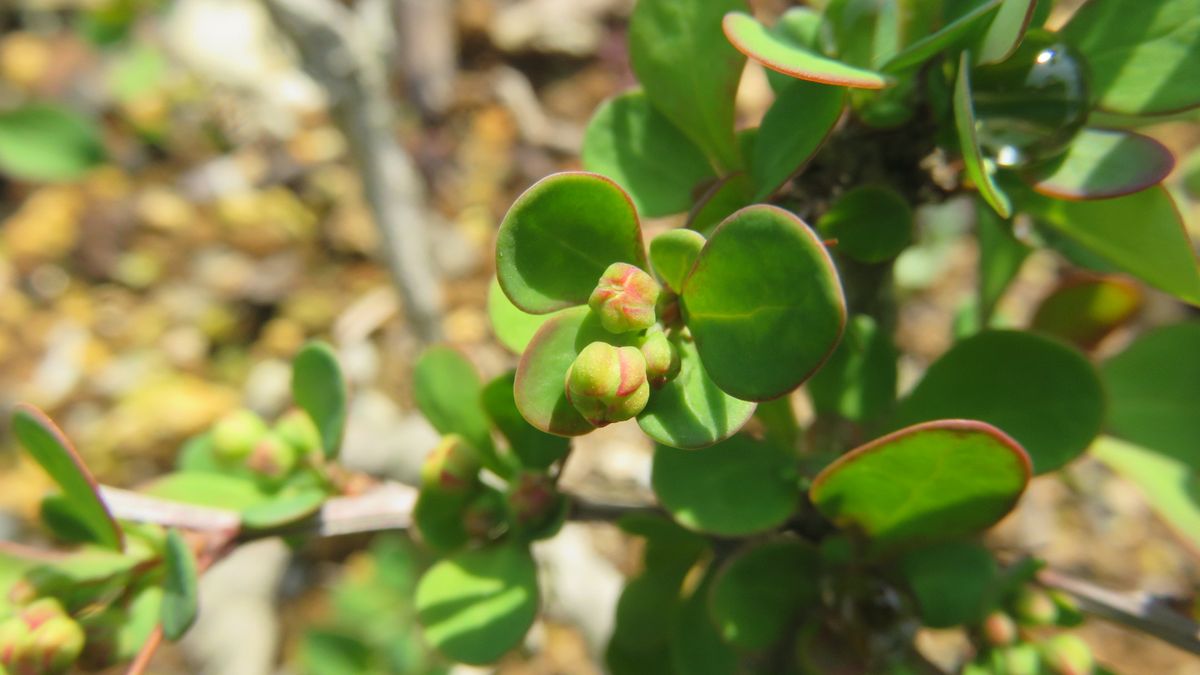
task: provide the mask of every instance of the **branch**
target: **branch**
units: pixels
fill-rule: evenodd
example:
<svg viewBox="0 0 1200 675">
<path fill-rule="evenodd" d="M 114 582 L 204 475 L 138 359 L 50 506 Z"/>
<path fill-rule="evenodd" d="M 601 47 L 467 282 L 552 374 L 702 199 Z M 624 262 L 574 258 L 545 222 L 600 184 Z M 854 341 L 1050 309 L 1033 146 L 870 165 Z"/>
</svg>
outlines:
<svg viewBox="0 0 1200 675">
<path fill-rule="evenodd" d="M 329 99 L 331 116 L 348 142 L 351 154 L 362 180 L 365 197 L 381 235 L 384 256 L 394 282 L 404 302 L 405 313 L 419 339 L 427 344 L 441 337 L 441 290 L 432 261 L 427 225 L 433 216 L 428 208 L 425 187 L 412 159 L 396 141 L 393 128 L 393 107 L 389 97 L 386 73 L 386 54 L 350 11 L 333 0 L 267 0 L 266 5 L 277 27 L 292 40 L 306 72 L 323 87 Z"/>
<path fill-rule="evenodd" d="M 1068 593 L 1078 601 L 1082 610 L 1103 619 L 1129 627 L 1162 640 L 1191 653 L 1200 654 L 1200 626 L 1182 614 L 1171 609 L 1162 597 L 1143 592 L 1119 592 L 1107 589 L 1054 570 L 1044 569 L 1038 573 L 1037 580 L 1043 585 Z"/>
</svg>

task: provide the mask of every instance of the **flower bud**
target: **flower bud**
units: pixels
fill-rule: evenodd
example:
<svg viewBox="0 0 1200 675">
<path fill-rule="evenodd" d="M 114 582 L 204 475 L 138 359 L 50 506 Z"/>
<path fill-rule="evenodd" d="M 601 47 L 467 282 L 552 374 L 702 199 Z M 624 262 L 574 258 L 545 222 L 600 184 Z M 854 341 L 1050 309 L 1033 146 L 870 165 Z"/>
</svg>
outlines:
<svg viewBox="0 0 1200 675">
<path fill-rule="evenodd" d="M 680 360 L 679 351 L 662 330 L 651 329 L 642 341 L 640 349 L 646 362 L 646 376 L 651 385 L 656 388 L 660 387 L 677 376 L 680 370 Z"/>
<path fill-rule="evenodd" d="M 1001 611 L 997 610 L 987 615 L 982 624 L 982 633 L 988 644 L 997 647 L 1012 645 L 1018 637 L 1016 624 L 1009 615 Z"/>
<path fill-rule="evenodd" d="M 640 350 L 630 346 L 618 347 L 597 341 L 586 346 L 576 358 L 567 373 L 565 386 L 567 398 L 586 420 L 598 427 L 631 418 L 639 413 L 645 407 L 649 394 L 649 387 L 646 377 L 646 362 Z"/>
<path fill-rule="evenodd" d="M 300 457 L 321 452 L 322 442 L 319 430 L 311 418 L 305 411 L 298 409 L 291 409 L 276 421 L 273 430 L 276 434 L 295 450 Z"/>
<path fill-rule="evenodd" d="M 651 275 L 637 267 L 626 263 L 614 263 L 605 270 L 587 303 L 599 317 L 604 328 L 613 333 L 623 333 L 648 328 L 655 323 L 655 307 L 661 288 Z"/>
<path fill-rule="evenodd" d="M 1044 590 L 1026 585 L 1019 592 L 1014 602 L 1013 610 L 1019 622 L 1029 626 L 1046 626 L 1054 624 L 1058 616 L 1058 609 L 1053 600 Z"/>
<path fill-rule="evenodd" d="M 507 499 L 514 526 L 523 531 L 536 531 L 551 525 L 562 509 L 562 498 L 548 474 L 536 472 L 521 472 L 510 482 Z"/>
<path fill-rule="evenodd" d="M 12 617 L 0 623 L 0 673 L 7 669 L 14 672 L 17 664 L 23 661 L 31 645 L 31 631 L 23 620 L 18 617 Z"/>
<path fill-rule="evenodd" d="M 437 447 L 425 458 L 421 471 L 421 488 L 448 493 L 467 493 L 477 484 L 480 465 L 474 453 L 466 445 L 461 437 L 452 434 L 444 437 Z"/>
<path fill-rule="evenodd" d="M 240 409 L 226 415 L 214 425 L 211 435 L 213 452 L 220 458 L 229 461 L 239 461 L 248 457 L 268 430 L 266 423 L 253 411 L 246 409 Z"/>
<path fill-rule="evenodd" d="M 1005 648 L 999 652 L 1000 662 L 996 672 L 1008 675 L 1043 675 L 1043 670 L 1040 655 L 1037 649 L 1032 644 L 1024 643 Z"/>
<path fill-rule="evenodd" d="M 506 508 L 503 496 L 497 490 L 487 489 L 471 500 L 463 512 L 462 517 L 463 528 L 470 538 L 479 541 L 488 541 L 494 539 L 503 531 L 505 524 Z"/>
<path fill-rule="evenodd" d="M 46 597 L 37 600 L 22 608 L 19 615 L 31 631 L 36 630 L 49 621 L 53 619 L 65 616 L 66 612 L 58 600 L 50 597 Z"/>
<path fill-rule="evenodd" d="M 246 465 L 253 471 L 265 477 L 273 479 L 281 478 L 290 474 L 297 464 L 297 458 L 296 451 L 278 435 L 273 432 L 269 432 L 258 440 L 246 460 Z"/>
<path fill-rule="evenodd" d="M 85 643 L 85 634 L 80 625 L 65 615 L 51 619 L 33 632 L 29 649 L 24 662 L 34 665 L 32 672 L 45 673 L 61 673 L 71 666 L 79 657 Z"/>
<path fill-rule="evenodd" d="M 1073 634 L 1064 633 L 1052 637 L 1042 644 L 1042 652 L 1043 658 L 1050 672 L 1056 675 L 1091 675 L 1095 670 L 1095 661 L 1089 646 L 1084 640 Z"/>
</svg>

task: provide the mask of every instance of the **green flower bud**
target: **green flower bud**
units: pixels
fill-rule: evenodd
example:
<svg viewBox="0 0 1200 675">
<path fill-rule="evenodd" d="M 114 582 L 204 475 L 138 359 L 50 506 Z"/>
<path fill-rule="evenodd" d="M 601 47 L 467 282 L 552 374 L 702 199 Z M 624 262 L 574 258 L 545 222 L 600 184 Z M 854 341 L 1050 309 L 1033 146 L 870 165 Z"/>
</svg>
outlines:
<svg viewBox="0 0 1200 675">
<path fill-rule="evenodd" d="M 19 616 L 31 630 L 36 630 L 41 626 L 53 619 L 66 616 L 66 612 L 58 600 L 50 597 L 36 600 L 20 610 Z"/>
<path fill-rule="evenodd" d="M 246 409 L 240 409 L 226 415 L 213 426 L 211 436 L 213 450 L 217 457 L 229 461 L 240 461 L 248 457 L 268 430 L 266 423 L 253 411 Z"/>
<path fill-rule="evenodd" d="M 322 448 L 322 442 L 319 430 L 311 418 L 305 411 L 298 409 L 291 409 L 276 421 L 273 429 L 274 433 L 282 439 L 296 451 L 297 455 L 302 457 L 307 455 L 320 453 Z"/>
<path fill-rule="evenodd" d="M 995 672 L 1009 675 L 1042 675 L 1044 671 L 1040 655 L 1037 649 L 1031 644 L 1025 643 L 1013 645 L 996 652 L 999 661 Z"/>
<path fill-rule="evenodd" d="M 1041 645 L 1043 658 L 1050 672 L 1056 675 L 1091 675 L 1095 670 L 1095 661 L 1089 646 L 1084 640 L 1073 634 L 1064 633 L 1052 637 Z"/>
<path fill-rule="evenodd" d="M 1002 611 L 997 610 L 990 613 L 984 620 L 982 626 L 982 633 L 986 641 L 992 646 L 1001 647 L 1013 644 L 1018 637 L 1016 624 L 1010 616 Z"/>
<path fill-rule="evenodd" d="M 480 465 L 475 455 L 461 437 L 452 434 L 444 437 L 437 447 L 425 458 L 421 471 L 421 489 L 429 489 L 451 494 L 462 494 L 471 491 L 477 484 Z"/>
<path fill-rule="evenodd" d="M 1058 609 L 1052 598 L 1044 591 L 1038 588 L 1030 586 L 1025 586 L 1019 592 L 1014 602 L 1013 610 L 1015 615 L 1020 623 L 1030 626 L 1046 626 L 1054 624 L 1058 617 Z"/>
<path fill-rule="evenodd" d="M 246 460 L 246 466 L 256 473 L 271 479 L 277 479 L 289 475 L 296 466 L 298 458 L 295 449 L 278 435 L 273 432 L 269 432 L 258 440 Z"/>
<path fill-rule="evenodd" d="M 586 420 L 597 427 L 632 418 L 645 407 L 649 394 L 649 385 L 646 379 L 646 362 L 640 350 L 630 346 L 618 347 L 597 341 L 585 346 L 567 372 L 565 387 L 567 398 Z"/>
<path fill-rule="evenodd" d="M 604 328 L 613 333 L 623 333 L 648 328 L 655 323 L 655 307 L 661 288 L 651 275 L 637 267 L 626 263 L 614 263 L 605 270 L 587 303 L 599 317 Z"/>
<path fill-rule="evenodd" d="M 646 376 L 651 385 L 657 389 L 677 376 L 680 370 L 680 360 L 679 351 L 662 330 L 651 329 L 643 339 L 640 349 L 646 362 Z"/>
<path fill-rule="evenodd" d="M 39 628 L 33 631 L 31 642 L 25 661 L 35 667 L 32 672 L 45 673 L 61 673 L 71 666 L 79 657 L 85 643 L 85 635 L 81 626 L 67 616 L 59 616 L 48 621 Z"/>
<path fill-rule="evenodd" d="M 18 617 L 12 617 L 0 623 L 0 671 L 6 668 L 14 672 L 17 665 L 25 660 L 28 651 L 32 643 L 31 632 L 25 622 Z"/>
</svg>

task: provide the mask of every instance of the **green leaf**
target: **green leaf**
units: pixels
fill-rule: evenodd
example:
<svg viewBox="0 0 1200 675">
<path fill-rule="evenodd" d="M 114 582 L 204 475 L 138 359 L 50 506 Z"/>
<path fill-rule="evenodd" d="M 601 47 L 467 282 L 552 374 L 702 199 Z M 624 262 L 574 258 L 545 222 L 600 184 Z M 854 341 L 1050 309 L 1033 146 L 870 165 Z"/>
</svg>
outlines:
<svg viewBox="0 0 1200 675">
<path fill-rule="evenodd" d="M 964 51 L 960 57 L 958 73 L 953 94 L 954 121 L 967 175 L 986 202 L 1003 218 L 1008 219 L 1012 214 L 1012 207 L 1009 199 L 995 182 L 989 162 L 984 159 L 977 134 L 977 126 L 972 101 L 969 75 L 970 65 L 970 51 Z"/>
<path fill-rule="evenodd" d="M 59 487 L 72 512 L 90 531 L 94 542 L 118 551 L 124 547 L 123 535 L 112 515 L 99 496 L 99 486 L 79 455 L 65 435 L 42 411 L 29 404 L 18 404 L 14 410 L 11 422 L 13 434 L 34 459 Z"/>
<path fill-rule="evenodd" d="M 770 28 L 769 32 L 782 42 L 789 43 L 809 52 L 820 52 L 820 35 L 824 22 L 821 14 L 809 7 L 795 6 L 787 9 Z M 796 79 L 777 71 L 768 69 L 766 73 L 771 88 L 777 93 Z"/>
<path fill-rule="evenodd" d="M 475 492 L 461 493 L 449 493 L 425 488 L 420 491 L 413 511 L 413 522 L 422 542 L 438 553 L 454 552 L 468 542 L 470 535 L 466 529 L 465 516 L 466 510 L 477 496 Z"/>
<path fill-rule="evenodd" d="M 485 664 L 496 660 L 519 643 L 532 624 L 537 612 L 539 599 L 535 564 L 528 550 L 521 546 L 500 544 L 489 548 L 464 551 L 438 562 L 423 575 L 416 589 L 415 602 L 418 619 L 424 628 L 425 637 L 432 646 L 451 659 L 473 665 Z"/>
<path fill-rule="evenodd" d="M 729 560 L 717 575 L 708 597 L 711 616 L 723 640 L 741 649 L 756 651 L 764 650 L 785 638 L 788 630 L 805 611 L 819 602 L 819 555 L 811 545 L 796 538 L 783 537 L 752 545 Z"/>
<path fill-rule="evenodd" d="M 290 492 L 282 493 L 264 502 L 247 507 L 241 512 L 243 528 L 253 530 L 269 530 L 278 528 L 307 519 L 317 513 L 328 497 L 324 491 L 314 488 L 304 488 Z"/>
<path fill-rule="evenodd" d="M 214 473 L 188 471 L 163 475 L 142 487 L 140 491 L 150 496 L 195 505 L 241 511 L 270 499 L 270 495 L 253 481 L 248 479 Z"/>
<path fill-rule="evenodd" d="M 1002 0 L 987 0 L 958 16 L 936 31 L 913 42 L 878 67 L 885 73 L 897 73 L 922 64 L 939 53 L 959 45 L 968 38 L 995 13 L 996 9 L 1001 5 Z"/>
<path fill-rule="evenodd" d="M 500 343 L 514 353 L 519 354 L 524 351 L 529 341 L 537 331 L 553 314 L 529 314 L 516 307 L 503 292 L 497 281 L 494 277 L 489 287 L 487 309 L 493 331 Z"/>
<path fill-rule="evenodd" d="M 930 366 L 921 381 L 899 405 L 893 427 L 946 418 L 977 419 L 997 427 L 1018 441 L 1030 455 L 1037 475 L 1057 469 L 1081 454 L 1100 431 L 1105 406 L 1100 381 L 1090 362 L 1074 349 L 1048 338 L 1021 331 L 985 331 L 961 341 Z"/>
<path fill-rule="evenodd" d="M 708 599 L 715 570 L 710 566 L 700 584 L 678 608 L 669 642 L 670 660 L 676 673 L 686 673 L 690 675 L 735 675 L 741 672 L 738 653 L 721 639 L 716 627 L 710 617 L 708 609 Z"/>
<path fill-rule="evenodd" d="M 1200 105 L 1200 70 L 1194 66 L 1200 58 L 1200 0 L 1107 0 L 1103 2 L 1091 2 L 1080 8 L 1060 33 L 1085 56 L 1089 65 L 1093 95 L 1099 107 L 1107 111 L 1139 115 L 1162 114 Z"/>
<path fill-rule="evenodd" d="M 980 310 L 985 326 L 992 314 L 996 305 L 1020 269 L 1031 249 L 1013 236 L 1011 223 L 1002 220 L 980 200 L 975 205 L 977 235 L 979 250 L 979 300 Z"/>
<path fill-rule="evenodd" d="M 730 175 L 713 184 L 700 198 L 688 216 L 687 227 L 708 236 L 714 228 L 734 212 L 750 204 L 753 187 L 749 174 L 742 172 L 738 172 Z"/>
<path fill-rule="evenodd" d="M 1200 304 L 1200 268 L 1175 204 L 1164 187 L 1156 186 L 1130 195 L 1102 200 L 1071 202 L 1047 198 L 1028 192 L 1020 196 L 1020 207 L 1041 223 L 1126 272 L 1134 275 L 1154 286 L 1193 304 Z"/>
<path fill-rule="evenodd" d="M 805 385 L 817 414 L 836 414 L 846 419 L 860 423 L 880 418 L 894 405 L 897 391 L 897 351 L 888 332 L 879 328 L 871 316 L 859 315 L 851 319 L 844 336 L 831 358 Z"/>
<path fill-rule="evenodd" d="M 933 628 L 948 628 L 961 625 L 975 625 L 983 619 L 990 591 L 998 576 L 996 561 L 986 547 L 972 541 L 948 541 L 943 543 L 910 551 L 899 560 L 899 568 L 914 596 L 924 625 Z"/>
<path fill-rule="evenodd" d="M 1174 157 L 1167 148 L 1152 138 L 1131 132 L 1114 130 L 1084 129 L 1077 134 L 1063 155 L 1056 159 L 1037 166 L 1026 173 L 1025 178 L 1037 192 L 1052 197 L 1069 200 L 1104 199 L 1126 195 L 1141 191 L 1163 181 L 1174 167 Z"/>
<path fill-rule="evenodd" d="M 456 434 L 463 438 L 486 467 L 502 476 L 507 476 L 511 470 L 498 458 L 491 434 L 491 424 L 481 399 L 482 385 L 476 369 L 459 351 L 447 346 L 434 346 L 425 350 L 415 365 L 412 378 L 414 397 L 418 407 L 436 430 L 443 434 Z"/>
<path fill-rule="evenodd" d="M 973 50 L 976 55 L 976 63 L 982 65 L 992 64 L 1002 62 L 1014 53 L 1019 45 L 1034 16 L 1037 0 L 1004 0 L 995 16 Z M 1051 2 L 1042 2 L 1048 6 Z"/>
<path fill-rule="evenodd" d="M 1142 305 L 1142 291 L 1136 283 L 1123 277 L 1113 276 L 1080 276 L 1063 282 L 1041 301 L 1031 321 L 1031 329 L 1055 336 L 1086 350 L 1093 349 L 1109 334 L 1134 317 Z"/>
<path fill-rule="evenodd" d="M 596 110 L 586 129 L 581 156 L 584 169 L 607 176 L 626 188 L 639 214 L 648 217 L 659 217 L 686 211 L 692 205 L 694 192 L 699 184 L 715 177 L 703 152 L 649 102 L 645 93 L 636 90 L 623 93 L 607 100 Z"/>
<path fill-rule="evenodd" d="M 705 244 L 705 237 L 698 232 L 687 229 L 675 229 L 662 233 L 650 241 L 649 254 L 651 265 L 662 282 L 673 291 L 678 293 L 688 272 Z"/>
<path fill-rule="evenodd" d="M 754 201 L 762 200 L 774 193 L 816 153 L 836 124 L 841 114 L 845 95 L 842 89 L 803 81 L 795 81 L 778 91 L 775 100 L 764 116 L 759 132 L 760 137 L 771 141 L 754 144 L 750 165 L 750 171 L 755 187 Z"/>
<path fill-rule="evenodd" d="M 894 190 L 880 186 L 860 186 L 845 192 L 817 222 L 817 229 L 823 236 L 836 239 L 835 250 L 859 262 L 876 263 L 894 258 L 912 241 L 913 227 L 913 213 L 906 200 Z"/>
<path fill-rule="evenodd" d="M 723 24 L 724 32 L 730 43 L 740 51 L 769 69 L 798 79 L 852 88 L 879 89 L 888 85 L 890 80 L 886 76 L 877 72 L 852 66 L 824 56 L 770 31 L 752 17 L 742 12 L 731 12 L 724 17 Z"/>
<path fill-rule="evenodd" d="M 640 226 L 632 201 L 617 184 L 600 175 L 580 172 L 567 172 L 548 176 L 527 189 L 513 204 L 501 223 L 496 246 L 496 264 L 499 284 L 513 304 L 523 311 L 542 314 L 586 303 L 602 274 L 613 262 L 626 262 L 645 269 L 646 265 Z"/>
<path fill-rule="evenodd" d="M 685 320 L 694 337 L 707 374 L 725 392 L 742 400 L 768 400 L 793 390 L 815 371 L 834 349 L 845 325 L 846 313 L 840 282 L 826 249 L 811 230 L 795 215 L 773 206 L 755 205 L 734 213 L 713 232 L 684 283 L 682 298 Z"/>
<path fill-rule="evenodd" d="M 813 481 L 809 495 L 816 509 L 842 527 L 853 528 L 871 538 L 876 551 L 907 542 L 946 540 L 980 531 L 1000 520 L 1016 503 L 1030 477 L 1030 459 L 1016 442 L 988 424 L 966 420 L 940 420 L 903 429 L 851 451 L 823 470 Z"/>
<path fill-rule="evenodd" d="M 62 542 L 77 544 L 89 543 L 94 541 L 94 536 L 84 519 L 77 515 L 71 503 L 61 494 L 49 494 L 42 498 L 39 507 L 39 518 L 43 527 L 56 539 Z"/>
<path fill-rule="evenodd" d="M 721 33 L 721 18 L 727 11 L 745 8 L 744 0 L 640 0 L 630 18 L 628 37 L 631 65 L 639 81 L 645 86 L 650 102 L 707 154 L 712 164 L 723 172 L 740 168 L 742 162 L 734 135 L 734 102 L 745 59 L 724 40 Z"/>
<path fill-rule="evenodd" d="M 492 380 L 482 391 L 482 404 L 492 422 L 508 440 L 513 454 L 525 469 L 544 470 L 566 457 L 570 449 L 570 443 L 568 439 L 546 433 L 530 425 L 521 414 L 516 404 L 514 392 L 516 373 L 511 371 Z"/>
<path fill-rule="evenodd" d="M 198 576 L 196 562 L 191 549 L 177 530 L 172 529 L 168 531 L 164 556 L 164 593 L 161 606 L 161 619 L 164 635 L 168 640 L 175 641 L 179 640 L 195 621 L 198 609 Z"/>
<path fill-rule="evenodd" d="M 340 446 L 347 413 L 347 389 L 335 354 L 329 345 L 318 341 L 307 343 L 294 358 L 291 385 L 294 402 L 310 416 L 320 432 L 324 454 L 327 459 L 336 458 Z"/>
<path fill-rule="evenodd" d="M 546 323 L 537 333 L 519 361 L 514 386 L 516 404 L 522 415 L 531 425 L 542 431 L 562 436 L 574 436 L 588 433 L 594 428 L 575 408 L 566 397 L 565 386 L 566 373 L 580 352 L 593 341 L 603 341 L 617 346 L 634 345 L 637 333 L 611 334 L 603 328 L 597 315 L 585 307 L 576 307 L 562 312 Z"/>
<path fill-rule="evenodd" d="M 723 440 L 734 434 L 750 419 L 756 404 L 734 398 L 723 392 L 707 375 L 702 365 L 694 343 L 686 340 L 672 339 L 680 354 L 681 366 L 679 374 L 660 388 L 652 392 L 646 407 L 638 416 L 638 422 L 644 432 L 657 442 L 676 448 L 700 448 Z"/>
<path fill-rule="evenodd" d="M 33 104 L 0 113 L 0 170 L 16 179 L 39 182 L 69 181 L 81 178 L 91 169 L 105 161 L 105 152 L 100 133 L 93 122 L 68 109 L 50 104 Z"/>
<path fill-rule="evenodd" d="M 1089 448 L 1089 453 L 1136 486 L 1150 505 L 1194 555 L 1200 555 L 1200 501 L 1196 496 L 1200 491 L 1200 481 L 1197 460 L 1186 461 L 1170 454 L 1108 436 L 1102 436 Z"/>
<path fill-rule="evenodd" d="M 795 458 L 789 448 L 756 441 L 745 435 L 736 435 L 726 440 L 700 450 L 682 450 L 656 444 L 652 470 L 652 486 L 662 505 L 679 523 L 690 529 L 723 536 L 742 536 L 767 530 L 785 521 L 795 509 L 799 500 L 799 475 Z"/>
</svg>

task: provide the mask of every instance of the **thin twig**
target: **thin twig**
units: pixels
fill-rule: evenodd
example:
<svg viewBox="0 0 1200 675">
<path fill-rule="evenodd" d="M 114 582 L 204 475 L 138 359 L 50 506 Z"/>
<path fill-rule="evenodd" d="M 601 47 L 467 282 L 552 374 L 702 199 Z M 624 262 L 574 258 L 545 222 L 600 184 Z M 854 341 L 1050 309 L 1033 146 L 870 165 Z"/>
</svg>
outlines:
<svg viewBox="0 0 1200 675">
<path fill-rule="evenodd" d="M 193 505 L 154 497 L 136 492 L 108 486 L 100 486 L 100 495 L 116 518 L 123 520 L 171 526 L 181 529 L 202 532 L 222 532 L 239 529 L 241 520 L 238 513 L 231 510 Z"/>
<path fill-rule="evenodd" d="M 1045 586 L 1068 593 L 1077 600 L 1082 610 L 1097 617 L 1132 628 L 1195 654 L 1200 654 L 1200 625 L 1170 608 L 1163 598 L 1144 592 L 1117 592 L 1054 570 L 1044 569 L 1037 574 L 1038 581 Z"/>
<path fill-rule="evenodd" d="M 148 667 L 153 656 L 163 640 L 163 630 L 160 623 L 153 630 L 126 671 L 126 675 L 142 675 Z"/>
</svg>

